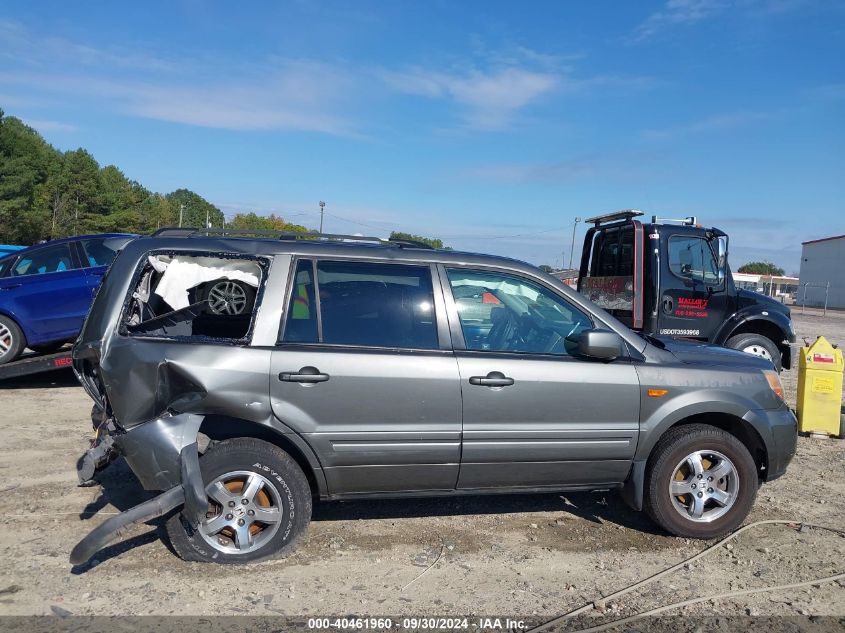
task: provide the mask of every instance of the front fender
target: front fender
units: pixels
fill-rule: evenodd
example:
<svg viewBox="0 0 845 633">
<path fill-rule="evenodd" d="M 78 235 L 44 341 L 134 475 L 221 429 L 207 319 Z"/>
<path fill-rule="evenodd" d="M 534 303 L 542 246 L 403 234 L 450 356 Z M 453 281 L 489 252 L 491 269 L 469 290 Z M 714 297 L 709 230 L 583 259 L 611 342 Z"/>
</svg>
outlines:
<svg viewBox="0 0 845 633">
<path fill-rule="evenodd" d="M 730 416 L 737 419 L 737 425 L 747 424 L 744 420 L 750 412 L 759 409 L 760 405 L 735 393 L 711 390 L 702 390 L 680 395 L 663 403 L 641 422 L 640 431 L 640 438 L 635 457 L 636 461 L 646 461 L 662 435 L 672 426 L 690 417 L 710 414 L 716 416 Z"/>
<path fill-rule="evenodd" d="M 795 341 L 795 335 L 791 320 L 788 316 L 779 311 L 766 310 L 764 306 L 752 305 L 736 312 L 725 321 L 715 336 L 712 342 L 721 346 L 725 346 L 726 342 L 740 330 L 747 331 L 756 329 L 765 330 L 774 327 L 780 332 L 779 340 L 774 341 L 782 355 L 782 366 L 788 370 L 791 366 L 791 349 L 789 344 Z"/>
<path fill-rule="evenodd" d="M 783 313 L 767 310 L 762 306 L 749 306 L 731 315 L 722 325 L 712 341 L 716 344 L 723 345 L 741 326 L 754 322 L 767 322 L 778 328 L 782 335 L 781 341 L 775 341 L 779 344 L 783 341 L 795 342 L 795 336 L 790 318 Z"/>
</svg>

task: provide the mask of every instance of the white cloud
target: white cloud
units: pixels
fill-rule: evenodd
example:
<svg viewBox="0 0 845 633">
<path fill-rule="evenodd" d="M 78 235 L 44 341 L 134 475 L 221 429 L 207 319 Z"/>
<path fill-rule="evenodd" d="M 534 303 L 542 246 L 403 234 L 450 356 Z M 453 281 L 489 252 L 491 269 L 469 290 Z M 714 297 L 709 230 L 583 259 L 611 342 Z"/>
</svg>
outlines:
<svg viewBox="0 0 845 633">
<path fill-rule="evenodd" d="M 638 26 L 634 35 L 634 40 L 641 40 L 646 39 L 667 27 L 698 22 L 719 12 L 727 6 L 725 0 L 668 0 L 662 9 L 654 13 Z"/>
<path fill-rule="evenodd" d="M 486 71 L 474 69 L 463 72 L 443 72 L 414 68 L 401 72 L 386 71 L 379 73 L 387 85 L 402 93 L 424 97 L 448 99 L 460 105 L 464 111 L 463 117 L 469 127 L 484 129 L 500 129 L 509 125 L 519 111 L 549 93 L 559 85 L 560 78 L 553 73 L 529 70 L 524 68 L 510 67 Z"/>
<path fill-rule="evenodd" d="M 354 136 L 354 125 L 345 113 L 354 81 L 343 66 L 296 59 L 269 59 L 243 66 L 227 60 L 182 58 L 177 63 L 142 50 L 102 49 L 61 38 L 41 36 L 14 22 L 0 20 L 0 61 L 8 70 L 0 70 L 0 82 L 6 87 L 28 87 L 28 98 L 57 103 L 71 96 L 78 100 L 93 99 L 95 107 L 130 115 L 197 126 L 237 130 L 292 130 Z"/>
<path fill-rule="evenodd" d="M 630 40 L 637 42 L 647 39 L 664 30 L 679 26 L 690 25 L 730 12 L 755 20 L 767 15 L 787 13 L 814 4 L 820 9 L 835 3 L 821 3 L 808 0 L 666 0 L 663 7 L 646 18 L 635 30 Z"/>
<path fill-rule="evenodd" d="M 81 66 L 106 66 L 127 69 L 143 70 L 149 72 L 173 71 L 183 66 L 182 62 L 178 62 L 140 51 L 135 47 L 115 47 L 104 49 L 78 43 L 62 37 L 40 36 L 16 21 L 0 19 L 0 59 L 6 58 L 27 66 L 37 66 L 58 61 L 65 62 L 70 60 Z"/>
<path fill-rule="evenodd" d="M 379 101 L 390 108 L 392 98 L 401 95 L 441 101 L 450 106 L 448 116 L 456 117 L 465 129 L 498 130 L 512 126 L 529 109 L 555 93 L 569 93 L 607 87 L 628 89 L 646 86 L 650 79 L 609 76 L 578 77 L 568 64 L 579 57 L 551 55 L 519 46 L 505 46 L 493 51 L 479 44 L 470 59 L 463 58 L 439 67 L 359 67 L 345 61 L 325 61 L 271 57 L 245 62 L 217 58 L 210 54 L 184 55 L 177 60 L 164 58 L 139 42 L 123 48 L 103 48 L 62 38 L 41 35 L 15 22 L 0 19 L 0 81 L 20 94 L 52 104 L 82 102 L 91 111 L 116 113 L 188 125 L 233 130 L 269 130 L 313 132 L 357 138 L 367 138 L 366 129 L 379 124 L 367 106 Z"/>
<path fill-rule="evenodd" d="M 460 183 L 477 181 L 513 185 L 531 184 L 552 185 L 567 185 L 578 182 L 595 182 L 606 184 L 614 182 L 631 183 L 642 183 L 652 179 L 655 173 L 664 173 L 667 156 L 661 151 L 630 152 L 626 151 L 613 151 L 615 152 L 583 154 L 546 162 L 518 162 L 483 164 L 456 171 L 449 177 Z"/>
<path fill-rule="evenodd" d="M 74 132 L 78 129 L 75 125 L 53 120 L 40 120 L 24 119 L 24 123 L 40 132 Z"/>
<path fill-rule="evenodd" d="M 644 139 L 658 141 L 672 139 L 691 134 L 699 134 L 741 128 L 770 120 L 776 116 L 772 112 L 737 112 L 710 116 L 682 125 L 671 127 L 646 129 L 640 134 Z"/>
</svg>

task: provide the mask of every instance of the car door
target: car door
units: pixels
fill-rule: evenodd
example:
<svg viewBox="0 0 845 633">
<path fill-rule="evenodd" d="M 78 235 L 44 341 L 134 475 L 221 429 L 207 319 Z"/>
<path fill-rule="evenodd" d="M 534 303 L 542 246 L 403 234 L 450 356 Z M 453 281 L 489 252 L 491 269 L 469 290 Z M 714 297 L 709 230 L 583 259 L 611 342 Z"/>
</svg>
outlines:
<svg viewBox="0 0 845 633">
<path fill-rule="evenodd" d="M 441 268 L 461 381 L 463 397 L 463 443 L 458 489 L 506 487 L 545 487 L 610 485 L 623 481 L 628 473 L 637 443 L 639 424 L 639 382 L 633 365 L 622 360 L 605 364 L 574 356 L 571 337 L 593 326 L 592 319 L 558 292 L 534 279 L 494 269 Z"/>
<path fill-rule="evenodd" d="M 91 296 L 86 284 L 85 273 L 80 268 L 68 242 L 64 242 L 31 249 L 20 255 L 10 269 L 4 288 L 16 318 L 20 320 L 29 342 L 34 344 L 71 338 L 78 333 L 91 302 Z"/>
<path fill-rule="evenodd" d="M 666 252 L 664 269 L 661 273 L 660 303 L 658 314 L 658 334 L 708 340 L 720 327 L 728 310 L 728 295 L 725 282 L 719 278 L 717 257 L 708 241 L 703 237 L 695 235 L 673 234 L 666 238 Z"/>
<path fill-rule="evenodd" d="M 270 398 L 275 416 L 309 441 L 321 461 L 331 494 L 376 493 L 400 491 L 443 491 L 455 489 L 460 461 L 461 397 L 457 364 L 448 339 L 442 292 L 435 289 L 430 265 L 299 259 L 296 264 L 279 344 L 272 355 Z"/>
</svg>

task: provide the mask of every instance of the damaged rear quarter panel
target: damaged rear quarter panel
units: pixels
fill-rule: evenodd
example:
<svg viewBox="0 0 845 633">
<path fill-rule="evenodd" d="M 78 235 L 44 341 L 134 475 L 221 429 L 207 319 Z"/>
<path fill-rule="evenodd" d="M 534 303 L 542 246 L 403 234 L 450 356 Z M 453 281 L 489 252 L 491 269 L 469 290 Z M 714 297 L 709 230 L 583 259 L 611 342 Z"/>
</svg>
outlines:
<svg viewBox="0 0 845 633">
<path fill-rule="evenodd" d="M 185 251 L 183 247 L 175 251 L 158 248 L 151 251 L 143 250 L 134 257 L 135 264 L 129 284 L 125 289 L 120 314 L 111 313 L 112 326 L 104 332 L 100 371 L 114 416 L 120 425 L 128 428 L 169 412 L 211 414 L 222 414 L 266 424 L 272 414 L 268 394 L 269 349 L 251 346 L 261 312 L 260 308 L 272 265 L 272 258 L 256 257 L 257 253 L 211 252 L 198 249 Z M 245 340 L 219 340 L 202 337 L 176 337 L 133 335 L 127 333 L 122 324 L 129 302 L 138 283 L 148 255 L 162 252 L 183 254 L 189 256 L 211 256 L 222 259 L 248 257 L 262 266 L 262 277 L 256 298 L 256 311 Z M 263 335 L 259 332 L 257 338 L 259 344 Z"/>
<path fill-rule="evenodd" d="M 170 411 L 182 413 L 220 414 L 266 424 L 272 415 L 268 392 L 271 349 L 267 349 L 220 344 L 189 343 L 118 336 L 113 339 L 108 354 L 103 358 L 102 371 L 114 417 L 123 427 L 130 427 Z"/>
</svg>

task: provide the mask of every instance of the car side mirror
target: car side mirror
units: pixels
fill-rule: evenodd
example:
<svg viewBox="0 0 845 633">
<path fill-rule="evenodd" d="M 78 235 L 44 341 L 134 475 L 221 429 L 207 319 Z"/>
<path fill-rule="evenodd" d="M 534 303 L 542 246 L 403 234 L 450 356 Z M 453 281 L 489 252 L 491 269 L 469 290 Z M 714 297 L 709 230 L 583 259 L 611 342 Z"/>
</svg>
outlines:
<svg viewBox="0 0 845 633">
<path fill-rule="evenodd" d="M 717 254 L 717 265 L 719 284 L 723 283 L 727 275 L 728 236 L 719 236 L 717 239 L 717 245 L 718 249 Z"/>
<path fill-rule="evenodd" d="M 624 342 L 621 336 L 614 332 L 607 330 L 601 330 L 595 329 L 583 331 L 579 336 L 577 340 L 577 349 L 579 354 L 587 357 L 605 361 L 611 361 L 623 355 L 624 346 Z"/>
</svg>

